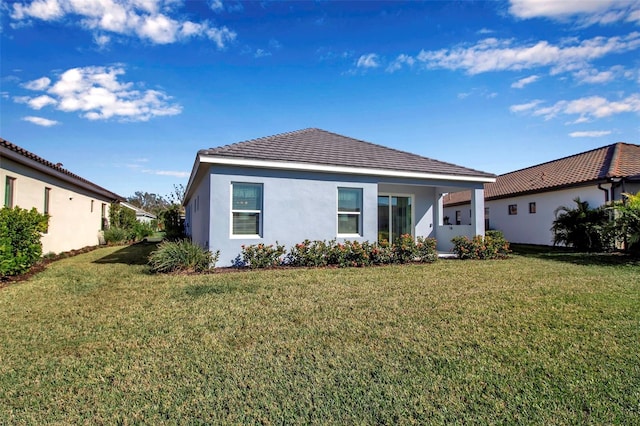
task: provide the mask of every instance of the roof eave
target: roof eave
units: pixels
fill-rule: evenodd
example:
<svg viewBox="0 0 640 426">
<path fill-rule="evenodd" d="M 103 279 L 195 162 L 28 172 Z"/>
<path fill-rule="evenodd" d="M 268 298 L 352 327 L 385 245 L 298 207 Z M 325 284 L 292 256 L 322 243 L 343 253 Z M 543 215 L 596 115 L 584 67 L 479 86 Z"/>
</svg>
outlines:
<svg viewBox="0 0 640 426">
<path fill-rule="evenodd" d="M 16 162 L 48 175 L 52 176 L 103 197 L 114 202 L 120 202 L 125 200 L 124 197 L 107 190 L 91 182 L 81 180 L 60 171 L 52 168 L 42 163 L 5 147 L 1 147 L 2 155 Z"/>
<path fill-rule="evenodd" d="M 342 174 L 363 175 L 408 178 L 430 180 L 447 180 L 460 182 L 491 183 L 495 182 L 496 178 L 483 175 L 459 175 L 432 173 L 418 172 L 398 170 L 342 166 L 311 163 L 288 162 L 282 161 L 270 161 L 255 159 L 223 157 L 199 153 L 194 168 L 198 165 L 203 163 L 247 167 L 272 169 L 322 172 Z M 194 172 L 190 180 L 189 185 L 193 182 Z"/>
</svg>

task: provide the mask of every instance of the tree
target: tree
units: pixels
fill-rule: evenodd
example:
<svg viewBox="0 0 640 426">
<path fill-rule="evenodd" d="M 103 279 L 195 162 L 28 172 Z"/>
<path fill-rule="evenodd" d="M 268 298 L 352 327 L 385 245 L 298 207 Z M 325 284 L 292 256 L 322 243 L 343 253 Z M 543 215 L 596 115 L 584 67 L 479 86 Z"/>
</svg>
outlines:
<svg viewBox="0 0 640 426">
<path fill-rule="evenodd" d="M 634 195 L 623 192 L 624 201 L 614 203 L 612 208 L 616 213 L 616 217 L 615 221 L 617 230 L 620 237 L 625 243 L 625 249 L 640 250 L 640 191 Z"/>
<path fill-rule="evenodd" d="M 177 184 L 179 185 L 174 184 L 173 186 L 173 190 L 167 197 L 172 204 L 176 204 L 181 205 L 184 201 L 186 190 L 185 186 L 182 184 Z"/>
<path fill-rule="evenodd" d="M 579 197 L 574 199 L 577 207 L 573 209 L 565 206 L 558 207 L 555 211 L 555 219 L 551 229 L 554 234 L 554 245 L 561 244 L 573 247 L 580 251 L 598 251 L 609 250 L 614 247 L 615 237 L 615 233 L 613 230 L 613 224 L 606 209 L 601 207 L 594 209 L 590 208 L 588 202 L 581 201 Z"/>
<path fill-rule="evenodd" d="M 133 196 L 127 197 L 127 202 L 135 206 L 153 214 L 157 215 L 163 210 L 167 208 L 171 203 L 165 199 L 163 197 L 153 193 L 144 192 L 140 191 L 136 191 Z"/>
</svg>

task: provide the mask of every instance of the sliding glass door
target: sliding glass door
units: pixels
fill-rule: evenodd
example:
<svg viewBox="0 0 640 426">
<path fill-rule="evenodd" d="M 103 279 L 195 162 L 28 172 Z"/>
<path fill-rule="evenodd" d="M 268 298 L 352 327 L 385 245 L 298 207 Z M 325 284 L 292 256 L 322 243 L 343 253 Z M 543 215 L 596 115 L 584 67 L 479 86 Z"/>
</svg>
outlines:
<svg viewBox="0 0 640 426">
<path fill-rule="evenodd" d="M 401 235 L 406 234 L 413 235 L 413 224 L 412 197 L 408 195 L 378 195 L 378 241 L 386 240 L 392 242 Z"/>
</svg>

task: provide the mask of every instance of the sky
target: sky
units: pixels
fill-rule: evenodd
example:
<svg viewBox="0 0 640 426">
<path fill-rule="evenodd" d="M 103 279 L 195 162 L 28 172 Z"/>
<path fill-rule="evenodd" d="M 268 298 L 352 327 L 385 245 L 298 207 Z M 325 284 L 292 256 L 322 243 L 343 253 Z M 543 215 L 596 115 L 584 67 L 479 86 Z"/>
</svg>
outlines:
<svg viewBox="0 0 640 426">
<path fill-rule="evenodd" d="M 146 0 L 0 0 L 0 137 L 30 151 L 126 198 L 139 191 L 167 196 L 177 184 L 186 184 L 198 150 L 313 127 L 483 171 L 501 174 L 617 142 L 640 143 L 640 0 L 543 0 L 387 2 L 308 1 Z"/>
</svg>

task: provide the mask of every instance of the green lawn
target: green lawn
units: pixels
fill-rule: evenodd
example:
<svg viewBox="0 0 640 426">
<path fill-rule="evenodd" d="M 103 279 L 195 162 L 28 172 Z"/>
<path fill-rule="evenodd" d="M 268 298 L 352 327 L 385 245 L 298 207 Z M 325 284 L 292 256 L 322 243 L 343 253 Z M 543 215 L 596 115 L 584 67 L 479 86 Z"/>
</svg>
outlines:
<svg viewBox="0 0 640 426">
<path fill-rule="evenodd" d="M 286 269 L 224 273 L 195 276 L 152 276 L 139 257 L 153 248 L 152 243 L 129 247 L 105 248 L 54 263 L 30 280 L 0 290 L 0 424 L 85 423 L 261 423 L 384 424 L 437 423 L 638 424 L 640 417 L 640 264 L 615 256 L 587 256 L 531 250 L 504 261 L 440 261 L 434 264 L 344 269 Z"/>
</svg>

